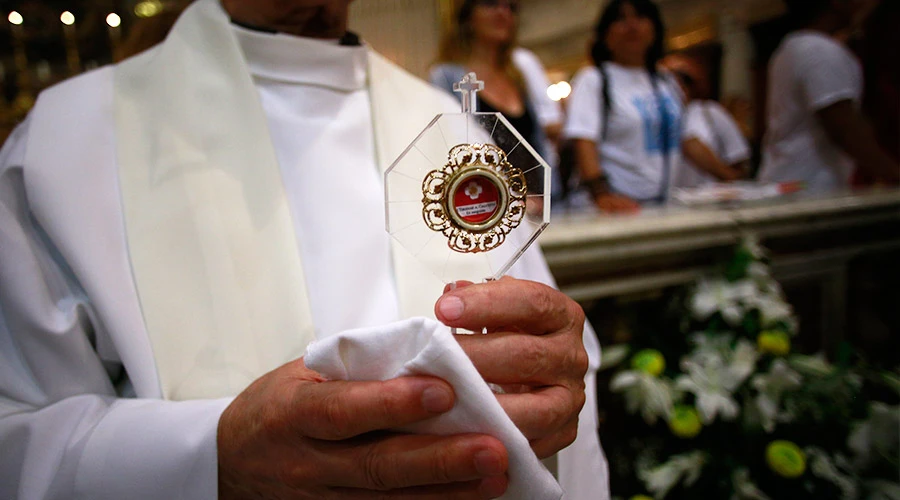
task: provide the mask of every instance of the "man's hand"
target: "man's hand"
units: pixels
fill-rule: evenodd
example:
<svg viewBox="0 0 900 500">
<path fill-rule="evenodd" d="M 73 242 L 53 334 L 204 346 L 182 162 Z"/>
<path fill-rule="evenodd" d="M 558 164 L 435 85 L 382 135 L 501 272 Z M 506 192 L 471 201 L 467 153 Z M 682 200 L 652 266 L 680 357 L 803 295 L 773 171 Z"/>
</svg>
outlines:
<svg viewBox="0 0 900 500">
<path fill-rule="evenodd" d="M 327 381 L 304 365 L 302 358 L 285 365 L 261 377 L 237 397 L 221 416 L 218 429 L 219 499 L 435 498 L 464 499 L 496 498 L 506 490 L 508 458 L 503 444 L 493 437 L 475 434 L 447 436 L 393 434 L 383 430 L 431 418 L 452 409 L 455 398 L 452 387 L 442 380 L 428 377 L 405 377 L 382 382 Z"/>
<path fill-rule="evenodd" d="M 580 306 L 557 290 L 539 283 L 504 278 L 498 281 L 475 285 L 459 284 L 456 290 L 447 290 L 435 306 L 436 316 L 447 325 L 477 331 L 488 327 L 489 335 L 458 335 L 457 339 L 486 381 L 507 388 L 507 393 L 497 395 L 499 401 L 513 421 L 529 440 L 536 454 L 542 458 L 550 456 L 573 442 L 577 432 L 578 415 L 585 401 L 584 377 L 588 367 L 588 357 L 583 345 L 584 313 Z"/>
</svg>

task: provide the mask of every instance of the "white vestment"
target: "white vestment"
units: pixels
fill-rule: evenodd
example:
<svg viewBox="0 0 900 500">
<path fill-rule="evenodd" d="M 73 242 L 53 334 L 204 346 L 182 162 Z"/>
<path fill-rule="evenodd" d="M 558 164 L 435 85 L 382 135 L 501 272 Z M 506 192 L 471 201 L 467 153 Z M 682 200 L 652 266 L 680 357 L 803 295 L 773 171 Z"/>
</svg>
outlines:
<svg viewBox="0 0 900 500">
<path fill-rule="evenodd" d="M 275 123 L 257 72 L 251 74 L 229 19 L 214 0 L 202 0 L 187 10 L 164 44 L 121 65 L 84 74 L 42 94 L 31 116 L 10 138 L 0 154 L 0 443 L 0 498 L 216 498 L 216 425 L 230 398 L 258 376 L 299 355 L 321 329 L 320 325 L 342 325 L 345 303 L 370 304 L 372 289 L 345 289 L 342 303 L 315 304 L 317 263 L 304 246 L 302 216 L 313 213 L 339 227 L 341 203 L 359 193 L 307 190 L 308 200 L 300 200 L 286 173 L 277 138 L 268 133 Z M 369 142 L 348 138 L 331 169 L 356 156 L 383 170 L 437 112 L 456 111 L 456 103 L 369 51 L 365 86 L 354 90 L 370 100 L 374 134 Z M 430 316 L 442 284 L 374 232 L 350 251 L 369 266 L 383 288 L 385 269 L 395 294 L 371 315 Z M 607 490 L 605 465 L 596 435 L 595 378 L 600 352 L 591 331 L 584 338 L 592 362 L 577 442 L 558 456 L 560 482 L 573 498 L 603 498 Z M 509 273 L 520 278 L 553 283 L 545 263 L 535 247 Z M 371 245 L 380 245 L 391 258 L 370 256 Z M 349 89 L 331 88 L 337 96 Z"/>
</svg>

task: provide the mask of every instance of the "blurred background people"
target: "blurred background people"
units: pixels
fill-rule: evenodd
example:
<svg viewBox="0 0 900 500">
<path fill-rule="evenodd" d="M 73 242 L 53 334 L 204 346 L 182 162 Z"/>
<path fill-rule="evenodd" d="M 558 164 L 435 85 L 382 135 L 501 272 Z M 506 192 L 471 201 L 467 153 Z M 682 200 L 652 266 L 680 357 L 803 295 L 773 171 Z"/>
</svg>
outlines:
<svg viewBox="0 0 900 500">
<path fill-rule="evenodd" d="M 548 162 L 554 163 L 556 141 L 562 126 L 562 111 L 559 104 L 551 100 L 546 93 L 549 83 L 543 66 L 534 53 L 516 46 L 519 0 L 464 0 L 457 11 L 456 22 L 444 35 L 437 60 L 430 73 L 431 83 L 453 94 L 453 84 L 461 80 L 466 73 L 475 72 L 484 85 L 484 90 L 477 94 L 479 111 L 501 113 Z"/>
<path fill-rule="evenodd" d="M 848 29 L 865 3 L 860 0 L 785 0 L 796 29 L 783 40 L 770 63 L 768 118 L 760 180 L 764 182 L 803 181 L 810 193 L 824 193 L 848 187 L 855 165 L 864 173 L 880 180 L 896 181 L 900 172 L 897 163 L 880 148 L 873 130 L 859 110 L 864 86 L 862 67 L 855 56 L 833 36 Z"/>
<path fill-rule="evenodd" d="M 563 134 L 570 140 L 581 185 L 586 187 L 599 210 L 610 212 L 635 212 L 641 204 L 662 203 L 666 200 L 672 168 L 680 162 L 680 126 L 682 110 L 682 98 L 676 83 L 656 69 L 663 54 L 664 26 L 657 6 L 651 0 L 612 0 L 604 10 L 596 26 L 591 55 L 594 65 L 580 70 L 573 79 L 573 90 L 568 103 L 568 115 Z"/>
<path fill-rule="evenodd" d="M 672 187 L 683 188 L 699 187 L 712 182 L 736 180 L 746 176 L 749 170 L 752 153 L 749 143 L 735 120 L 727 110 L 715 100 L 708 99 L 708 79 L 703 68 L 696 60 L 684 55 L 669 55 L 662 62 L 662 66 L 671 72 L 681 87 L 686 103 L 683 121 L 682 162 L 673 172 Z"/>
<path fill-rule="evenodd" d="M 864 36 L 856 46 L 856 51 L 862 60 L 865 82 L 864 86 L 863 111 L 872 124 L 879 144 L 895 162 L 900 162 L 900 61 L 897 56 L 897 49 L 900 45 L 900 2 L 893 0 L 882 0 L 875 8 L 864 25 Z M 867 185 L 878 181 L 868 173 L 857 171 L 854 181 L 858 185 Z"/>
</svg>

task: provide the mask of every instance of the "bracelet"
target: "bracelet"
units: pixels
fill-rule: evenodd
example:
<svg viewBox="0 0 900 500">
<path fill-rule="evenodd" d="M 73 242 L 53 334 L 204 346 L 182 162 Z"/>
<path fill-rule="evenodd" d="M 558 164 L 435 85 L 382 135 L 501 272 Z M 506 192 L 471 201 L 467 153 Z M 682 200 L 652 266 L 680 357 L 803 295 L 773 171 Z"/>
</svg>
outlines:
<svg viewBox="0 0 900 500">
<path fill-rule="evenodd" d="M 611 192 L 610 184 L 606 175 L 601 174 L 599 176 L 589 179 L 582 180 L 580 184 L 582 187 L 586 188 L 593 198 L 596 199 L 603 195 L 608 194 Z"/>
</svg>

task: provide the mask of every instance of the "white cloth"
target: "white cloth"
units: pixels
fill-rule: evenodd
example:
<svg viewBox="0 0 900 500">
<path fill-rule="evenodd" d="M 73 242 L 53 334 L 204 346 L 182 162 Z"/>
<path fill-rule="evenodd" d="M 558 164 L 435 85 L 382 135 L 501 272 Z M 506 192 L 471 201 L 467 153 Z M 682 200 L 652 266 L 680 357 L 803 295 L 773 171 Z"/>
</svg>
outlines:
<svg viewBox="0 0 900 500">
<path fill-rule="evenodd" d="M 607 61 L 604 65 L 607 73 L 611 108 L 608 112 L 608 131 L 603 132 L 604 106 L 602 96 L 603 81 L 600 70 L 594 66 L 585 67 L 578 72 L 573 80 L 573 89 L 567 104 L 568 114 L 563 134 L 567 139 L 585 139 L 596 143 L 601 167 L 609 179 L 610 186 L 614 191 L 639 201 L 647 201 L 657 199 L 667 194 L 672 171 L 680 162 L 682 99 L 677 86 L 664 74 L 657 80 L 656 91 L 647 69 L 626 67 Z M 668 168 L 663 153 L 661 106 L 668 116 L 670 149 Z"/>
<path fill-rule="evenodd" d="M 815 113 L 841 101 L 849 100 L 858 106 L 863 93 L 863 77 L 860 63 L 846 47 L 827 35 L 812 31 L 800 31 L 788 35 L 776 51 L 770 64 L 768 93 L 769 99 L 767 110 L 768 119 L 760 178 L 761 182 L 804 181 L 808 192 L 819 193 L 847 187 L 854 165 L 852 159 L 830 140 Z"/>
<path fill-rule="evenodd" d="M 443 379 L 452 385 L 457 399 L 455 406 L 450 411 L 435 418 L 397 429 L 404 432 L 444 435 L 467 433 L 489 434 L 502 442 L 507 450 L 509 459 L 509 485 L 505 497 L 518 500 L 557 500 L 562 497 L 562 490 L 552 475 L 543 465 L 531 449 L 528 441 L 506 414 L 492 392 L 447 327 L 433 320 L 416 318 L 374 329 L 351 330 L 309 345 L 305 361 L 307 366 L 333 380 L 386 380 L 403 376 L 428 375 Z"/>
<path fill-rule="evenodd" d="M 697 139 L 711 150 L 725 165 L 735 165 L 751 159 L 750 145 L 732 116 L 718 102 L 711 100 L 693 100 L 686 106 L 683 123 L 684 129 L 683 140 Z M 686 158 L 682 158 L 682 162 L 673 177 L 672 183 L 674 188 L 693 188 L 716 182 L 715 177 L 701 170 Z"/>
<path fill-rule="evenodd" d="M 159 372 L 159 352 L 153 347 L 143 313 L 126 236 L 113 99 L 114 68 L 101 68 L 43 92 L 31 117 L 15 131 L 0 153 L 0 440 L 5 446 L 0 458 L 0 498 L 197 499 L 216 498 L 216 425 L 230 398 L 166 402 Z M 369 89 L 379 163 L 390 162 L 439 109 L 456 110 L 458 105 L 370 51 Z M 579 423 L 594 427 L 580 433 L 576 443 L 559 454 L 559 462 L 574 465 L 560 470 L 564 489 L 593 488 L 591 498 L 607 496 L 606 467 L 596 435 L 596 404 L 592 377 L 599 363 L 599 348 L 592 332 L 586 328 L 585 343 L 591 361 L 586 404 Z M 368 248 L 382 240 L 369 242 L 359 241 L 354 256 L 374 267 L 393 269 L 393 280 L 413 284 L 395 289 L 400 316 L 429 315 L 442 285 L 394 254 L 392 261 L 369 260 Z M 200 39 L 190 55 L 239 47 L 225 14 L 214 0 L 200 0 L 183 14 L 202 27 L 215 26 L 218 38 Z M 191 122 L 209 133 L 239 130 L 257 116 L 242 115 L 244 120 L 219 120 L 220 109 L 257 102 L 251 81 L 249 101 L 219 103 L 211 93 L 194 100 L 214 108 L 213 113 L 188 113 Z M 525 279 L 554 283 L 537 247 L 529 250 L 508 274 Z M 320 192 L 304 206 L 285 190 L 290 207 L 323 215 L 355 195 L 351 192 Z M 236 141 L 210 143 L 236 156 L 271 140 L 263 120 L 261 142 L 239 135 Z M 173 164 L 201 167 L 209 159 L 202 150 L 184 157 L 169 157 Z M 324 311 L 326 323 L 349 313 L 342 304 L 358 300 L 350 295 Z M 237 57 L 221 61 L 251 80 L 239 51 Z M 59 160 L 40 166 L 27 160 L 43 150 Z M 136 62 L 150 64 L 167 53 L 155 48 Z M 180 40 L 196 37 L 197 29 L 188 33 L 177 23 L 171 34 Z M 244 334 L 262 340 L 268 333 L 251 327 Z M 185 329 L 172 334 L 175 349 L 180 334 L 187 340 L 194 332 Z M 375 154 L 364 146 L 355 151 L 361 161 Z M 215 82 L 218 92 L 236 82 Z M 343 148 L 356 148 L 355 140 L 343 141 Z M 216 358 L 198 358 L 192 362 L 202 365 Z M 263 158 L 253 157 L 246 165 L 257 166 Z M 169 287 L 176 300 L 183 291 Z M 172 207 L 149 207 L 161 213 Z M 203 268 L 183 271 L 202 274 Z"/>
</svg>

